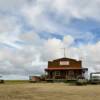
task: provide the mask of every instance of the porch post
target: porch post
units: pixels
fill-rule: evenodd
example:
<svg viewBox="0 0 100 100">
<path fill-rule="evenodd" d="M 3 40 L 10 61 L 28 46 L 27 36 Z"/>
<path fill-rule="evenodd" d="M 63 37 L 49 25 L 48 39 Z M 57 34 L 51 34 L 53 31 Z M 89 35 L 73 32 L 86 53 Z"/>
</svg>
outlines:
<svg viewBox="0 0 100 100">
<path fill-rule="evenodd" d="M 66 70 L 66 74 L 65 79 L 68 79 L 68 72 Z"/>
<path fill-rule="evenodd" d="M 55 71 L 53 71 L 53 79 L 55 79 Z"/>
</svg>

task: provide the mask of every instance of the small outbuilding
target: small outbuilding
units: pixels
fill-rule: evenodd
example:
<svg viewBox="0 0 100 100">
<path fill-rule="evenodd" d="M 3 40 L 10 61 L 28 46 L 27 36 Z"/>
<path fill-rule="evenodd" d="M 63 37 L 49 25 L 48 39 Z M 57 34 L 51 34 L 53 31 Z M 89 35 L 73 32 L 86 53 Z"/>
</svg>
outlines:
<svg viewBox="0 0 100 100">
<path fill-rule="evenodd" d="M 40 82 L 41 81 L 41 77 L 39 76 L 30 76 L 29 78 L 30 82 Z"/>
</svg>

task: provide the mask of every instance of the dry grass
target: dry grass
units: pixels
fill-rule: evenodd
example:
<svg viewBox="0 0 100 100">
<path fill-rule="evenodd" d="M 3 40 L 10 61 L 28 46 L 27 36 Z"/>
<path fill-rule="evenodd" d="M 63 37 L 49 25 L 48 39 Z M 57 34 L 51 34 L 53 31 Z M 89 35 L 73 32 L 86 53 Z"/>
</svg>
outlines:
<svg viewBox="0 0 100 100">
<path fill-rule="evenodd" d="M 100 100 L 100 85 L 95 85 L 79 86 L 71 86 L 67 84 L 61 83 L 24 83 L 18 84 L 19 83 L 15 84 L 0 84 L 0 100 Z"/>
</svg>

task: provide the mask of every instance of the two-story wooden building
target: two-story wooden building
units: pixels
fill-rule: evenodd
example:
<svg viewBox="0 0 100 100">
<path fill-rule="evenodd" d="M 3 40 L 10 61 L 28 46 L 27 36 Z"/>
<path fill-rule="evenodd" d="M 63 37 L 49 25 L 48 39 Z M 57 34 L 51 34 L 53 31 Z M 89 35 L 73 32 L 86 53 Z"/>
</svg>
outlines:
<svg viewBox="0 0 100 100">
<path fill-rule="evenodd" d="M 82 61 L 78 60 L 80 61 L 77 60 L 64 57 L 64 58 L 57 59 L 52 61 L 48 61 L 48 68 L 45 69 L 45 70 L 47 74 L 47 78 L 45 79 L 50 80 L 60 79 L 71 80 L 75 80 L 79 77 L 84 77 L 84 73 L 89 69 L 85 68 L 82 68 Z"/>
</svg>

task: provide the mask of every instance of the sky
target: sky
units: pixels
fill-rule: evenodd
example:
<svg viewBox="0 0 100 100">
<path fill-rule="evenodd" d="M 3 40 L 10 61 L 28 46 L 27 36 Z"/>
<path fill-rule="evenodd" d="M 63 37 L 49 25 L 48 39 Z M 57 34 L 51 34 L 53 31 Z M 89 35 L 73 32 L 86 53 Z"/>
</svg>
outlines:
<svg viewBox="0 0 100 100">
<path fill-rule="evenodd" d="M 6 79 L 28 79 L 28 76 L 33 75 L 40 75 L 44 73 L 44 69 L 47 68 L 47 64 L 48 60 L 51 60 L 63 57 L 64 52 L 62 48 L 66 48 L 66 57 L 69 57 L 73 59 L 82 60 L 82 66 L 89 69 L 89 73 L 91 72 L 95 72 L 100 71 L 100 9 L 100 0 L 0 0 L 0 75 L 1 75 Z"/>
</svg>

